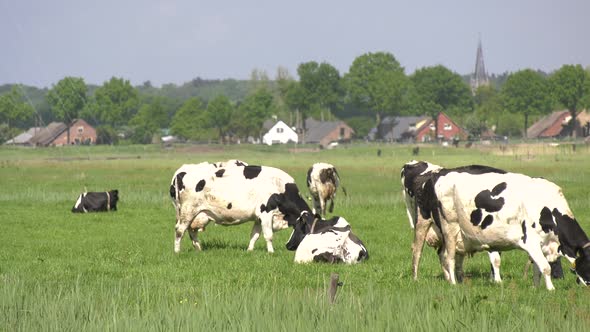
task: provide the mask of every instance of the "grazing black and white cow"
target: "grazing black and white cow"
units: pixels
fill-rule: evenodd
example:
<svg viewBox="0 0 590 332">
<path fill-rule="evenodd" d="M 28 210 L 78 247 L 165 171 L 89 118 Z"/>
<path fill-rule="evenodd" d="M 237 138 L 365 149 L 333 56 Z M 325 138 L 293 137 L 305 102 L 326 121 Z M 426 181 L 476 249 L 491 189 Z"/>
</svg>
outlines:
<svg viewBox="0 0 590 332">
<path fill-rule="evenodd" d="M 312 196 L 315 210 L 322 215 L 325 215 L 326 205 L 330 200 L 329 212 L 332 213 L 334 205 L 334 200 L 337 190 L 340 185 L 340 181 L 338 173 L 336 169 L 333 165 L 326 163 L 314 163 L 307 173 L 307 186 Z M 342 187 L 344 193 L 346 194 L 344 187 Z"/>
<path fill-rule="evenodd" d="M 413 160 L 405 164 L 401 170 L 402 193 L 406 204 L 406 210 L 411 227 L 414 229 L 414 240 L 412 246 L 412 269 L 414 281 L 418 279 L 418 269 L 424 242 L 437 250 L 441 264 L 443 263 L 442 248 L 443 244 L 439 225 L 434 224 L 433 215 L 438 208 L 438 201 L 434 192 L 432 173 L 444 169 L 440 166 L 422 161 L 417 161 Z M 492 277 L 495 282 L 501 282 L 500 271 L 501 256 L 498 252 L 490 251 L 489 256 L 491 267 L 491 273 Z"/>
<path fill-rule="evenodd" d="M 197 237 L 197 230 L 202 229 L 211 221 L 223 225 L 235 225 L 254 220 L 248 250 L 253 250 L 256 241 L 262 232 L 267 244 L 267 252 L 274 252 L 272 244 L 273 232 L 287 227 L 294 224 L 302 211 L 309 211 L 309 208 L 301 196 L 293 178 L 282 170 L 271 167 L 246 165 L 240 162 L 233 162 L 221 167 L 217 164 L 200 164 L 194 167 L 183 166 L 176 173 L 170 192 L 175 194 L 176 218 L 176 236 L 174 249 L 177 254 L 180 250 L 180 243 L 185 231 L 189 230 L 195 249 L 202 250 Z"/>
<path fill-rule="evenodd" d="M 556 261 L 561 254 L 572 262 L 579 281 L 585 284 L 590 284 L 590 241 L 574 217 L 560 187 L 547 180 L 514 173 L 510 173 L 490 167 L 474 165 L 453 169 L 442 169 L 433 173 L 432 181 L 440 212 L 433 215 L 436 223 L 438 218 L 444 241 L 444 269 L 449 281 L 454 284 L 457 280 L 455 271 L 462 272 L 462 254 L 456 250 L 458 241 L 462 242 L 462 252 L 468 254 L 482 250 L 499 251 L 515 249 L 525 250 L 534 263 L 537 274 L 543 273 L 547 289 L 553 290 L 550 262 Z"/>
<path fill-rule="evenodd" d="M 76 202 L 71 211 L 75 213 L 97 212 L 108 211 L 117 211 L 118 194 L 118 190 L 112 190 L 105 192 L 87 192 L 80 194 Z"/>
<path fill-rule="evenodd" d="M 351 226 L 344 218 L 336 216 L 328 220 L 322 219 L 319 214 L 313 215 L 307 212 L 303 212 L 294 227 L 294 229 L 286 246 L 288 250 L 296 250 L 294 261 L 297 263 L 320 262 L 354 264 L 364 260 L 368 259 L 368 252 L 362 241 L 351 231 Z"/>
</svg>

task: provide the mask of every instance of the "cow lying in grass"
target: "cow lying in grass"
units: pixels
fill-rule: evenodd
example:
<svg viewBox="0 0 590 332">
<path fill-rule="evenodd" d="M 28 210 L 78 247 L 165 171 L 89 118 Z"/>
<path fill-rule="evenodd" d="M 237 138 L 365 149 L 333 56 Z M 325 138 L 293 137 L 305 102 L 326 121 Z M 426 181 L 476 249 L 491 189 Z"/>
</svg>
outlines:
<svg viewBox="0 0 590 332">
<path fill-rule="evenodd" d="M 87 192 L 80 194 L 76 202 L 71 211 L 75 213 L 100 212 L 111 211 L 117 211 L 118 194 L 118 190 L 112 190 L 105 192 Z"/>
<path fill-rule="evenodd" d="M 457 275 L 462 273 L 463 255 L 485 250 L 490 251 L 501 251 L 515 249 L 525 250 L 534 263 L 536 275 L 543 273 L 547 290 L 554 289 L 551 279 L 551 270 L 549 262 L 553 262 L 560 256 L 564 256 L 571 262 L 578 281 L 586 285 L 590 284 L 590 241 L 574 217 L 560 187 L 549 181 L 520 174 L 507 172 L 490 167 L 474 165 L 451 169 L 443 169 L 433 172 L 431 181 L 424 184 L 433 188 L 438 207 L 433 215 L 436 224 L 440 226 L 441 232 L 444 239 L 443 266 L 447 278 L 453 285 L 457 280 Z M 462 242 L 462 250 L 458 252 L 459 242 Z"/>
<path fill-rule="evenodd" d="M 195 249 L 202 250 L 197 235 L 198 230 L 203 228 L 211 221 L 223 225 L 235 225 L 250 221 L 254 221 L 248 249 L 252 251 L 261 231 L 266 241 L 268 252 L 274 252 L 272 241 L 274 231 L 280 230 L 294 224 L 302 211 L 309 211 L 309 207 L 301 197 L 297 186 L 293 178 L 282 170 L 264 166 L 251 166 L 239 161 L 231 161 L 221 164 L 212 164 L 204 163 L 192 166 L 184 165 L 175 172 L 170 190 L 176 210 L 175 242 L 174 251 L 179 253 L 181 240 L 188 228 Z"/>
<path fill-rule="evenodd" d="M 307 212 L 303 212 L 295 225 L 291 236 L 286 246 L 288 250 L 296 250 L 294 262 L 298 263 L 319 262 L 337 263 L 341 262 L 349 264 L 354 264 L 364 260 L 368 259 L 368 252 L 362 241 L 351 231 L 351 227 L 347 221 L 341 217 L 334 217 L 328 220 L 322 219 L 320 215 L 313 215 Z"/>
</svg>

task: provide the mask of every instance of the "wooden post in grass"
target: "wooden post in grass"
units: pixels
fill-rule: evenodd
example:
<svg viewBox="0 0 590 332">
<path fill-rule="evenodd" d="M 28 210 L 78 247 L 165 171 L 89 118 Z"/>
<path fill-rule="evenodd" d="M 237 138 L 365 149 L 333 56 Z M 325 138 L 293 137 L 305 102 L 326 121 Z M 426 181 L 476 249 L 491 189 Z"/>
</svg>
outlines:
<svg viewBox="0 0 590 332">
<path fill-rule="evenodd" d="M 335 273 L 332 273 L 331 276 L 330 280 L 330 284 L 328 292 L 330 304 L 333 304 L 335 300 L 336 295 L 338 286 L 341 285 L 338 281 L 339 279 L 339 275 Z"/>
</svg>

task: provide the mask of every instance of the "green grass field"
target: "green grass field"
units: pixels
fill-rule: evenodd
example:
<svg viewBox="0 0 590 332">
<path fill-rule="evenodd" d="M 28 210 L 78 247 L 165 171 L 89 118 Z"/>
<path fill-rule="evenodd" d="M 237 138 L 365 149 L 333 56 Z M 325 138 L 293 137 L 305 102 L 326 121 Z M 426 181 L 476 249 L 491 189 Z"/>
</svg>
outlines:
<svg viewBox="0 0 590 332">
<path fill-rule="evenodd" d="M 288 147 L 236 146 L 181 146 L 167 149 L 157 146 L 87 147 L 35 149 L 0 148 L 0 331 L 43 331 L 230 330 L 314 331 L 484 330 L 586 330 L 590 325 L 590 289 L 577 285 L 572 274 L 555 282 L 556 292 L 532 287 L 532 276 L 522 278 L 527 256 L 522 250 L 502 254 L 503 285 L 490 282 L 488 255 L 479 253 L 465 262 L 466 281 L 453 287 L 444 280 L 434 249 L 425 248 L 418 282 L 411 279 L 411 242 L 413 237 L 402 200 L 399 170 L 411 158 L 411 146 L 369 145 L 318 151 Z M 291 231 L 285 230 L 274 234 L 275 254 L 267 254 L 263 239 L 259 239 L 254 252 L 246 252 L 252 223 L 229 227 L 210 225 L 200 237 L 204 250 L 196 254 L 186 235 L 179 255 L 173 253 L 175 215 L 168 193 L 171 176 L 180 164 L 233 159 L 282 168 L 295 178 L 303 194 L 308 195 L 305 185 L 306 170 L 317 160 L 334 163 L 349 194 L 337 196 L 334 214 L 345 217 L 369 250 L 370 260 L 355 266 L 319 264 L 294 265 L 294 254 L 283 247 Z M 501 152 L 496 146 L 478 149 L 423 147 L 418 158 L 449 167 L 476 163 L 547 178 L 561 186 L 580 224 L 590 234 L 590 148 L 579 144 L 575 152 L 569 146 L 545 147 L 512 146 Z M 75 215 L 69 211 L 83 188 L 93 191 L 119 189 L 119 212 Z M 327 287 L 331 273 L 338 273 L 343 284 L 333 305 L 327 300 Z"/>
</svg>

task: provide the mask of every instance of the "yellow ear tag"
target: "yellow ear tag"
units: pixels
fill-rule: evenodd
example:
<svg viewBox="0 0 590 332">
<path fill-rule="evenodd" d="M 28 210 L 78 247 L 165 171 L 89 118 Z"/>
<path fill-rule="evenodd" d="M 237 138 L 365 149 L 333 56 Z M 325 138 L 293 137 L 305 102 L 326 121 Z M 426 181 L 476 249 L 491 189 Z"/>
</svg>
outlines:
<svg viewBox="0 0 590 332">
<path fill-rule="evenodd" d="M 575 271 L 576 265 L 574 260 L 572 263 L 572 269 L 574 269 Z"/>
</svg>

